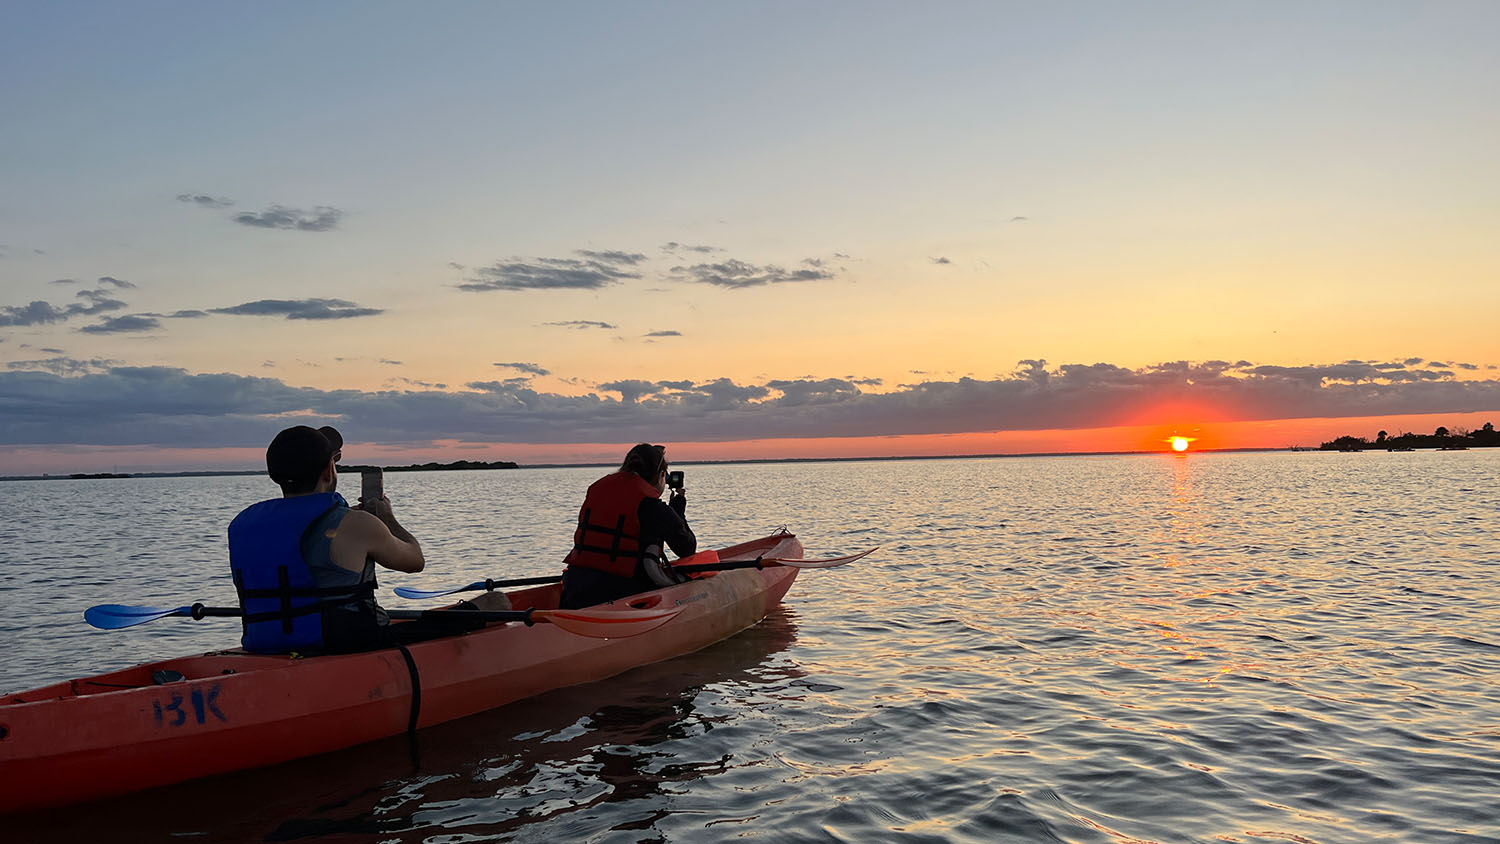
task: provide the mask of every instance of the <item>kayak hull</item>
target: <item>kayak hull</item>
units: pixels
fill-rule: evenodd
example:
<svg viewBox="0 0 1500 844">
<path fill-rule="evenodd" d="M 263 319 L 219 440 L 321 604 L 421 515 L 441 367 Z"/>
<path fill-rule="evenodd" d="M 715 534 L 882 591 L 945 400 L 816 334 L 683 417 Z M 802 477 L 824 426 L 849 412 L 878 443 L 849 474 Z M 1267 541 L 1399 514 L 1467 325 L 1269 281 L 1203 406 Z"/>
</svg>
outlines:
<svg viewBox="0 0 1500 844">
<path fill-rule="evenodd" d="M 10 812 L 83 802 L 210 775 L 278 763 L 387 737 L 460 718 L 561 687 L 603 679 L 638 666 L 696 651 L 755 624 L 780 602 L 797 575 L 797 568 L 775 566 L 718 572 L 679 585 L 644 593 L 599 608 L 682 607 L 668 624 L 636 636 L 603 640 L 577 636 L 549 624 L 494 623 L 471 633 L 408 645 L 412 666 L 399 649 L 304 658 L 248 654 L 238 649 L 158 662 L 0 697 L 0 768 L 8 785 L 0 791 L 0 811 Z M 793 534 L 781 533 L 719 551 L 721 561 L 802 556 L 802 546 Z M 508 593 L 515 608 L 555 609 L 560 586 L 550 585 Z M 174 672 L 185 679 L 159 684 L 152 680 L 157 672 Z"/>
</svg>

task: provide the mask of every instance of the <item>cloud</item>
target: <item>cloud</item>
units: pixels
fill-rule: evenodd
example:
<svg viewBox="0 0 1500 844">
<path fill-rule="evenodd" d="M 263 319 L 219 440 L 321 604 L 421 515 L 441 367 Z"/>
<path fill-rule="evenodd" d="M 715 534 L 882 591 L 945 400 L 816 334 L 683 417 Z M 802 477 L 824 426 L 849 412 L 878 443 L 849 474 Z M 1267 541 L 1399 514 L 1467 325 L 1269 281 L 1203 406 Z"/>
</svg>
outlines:
<svg viewBox="0 0 1500 844">
<path fill-rule="evenodd" d="M 75 298 L 85 300 L 59 307 L 41 300 L 36 300 L 22 306 L 0 306 L 0 326 L 28 326 L 53 324 L 65 321 L 75 316 L 88 316 L 126 308 L 126 303 L 113 297 L 102 289 L 86 289 L 76 292 Z"/>
<path fill-rule="evenodd" d="M 65 320 L 69 315 L 65 309 L 59 309 L 48 303 L 40 300 L 36 300 L 24 306 L 0 306 L 0 326 L 24 326 L 56 323 Z"/>
<path fill-rule="evenodd" d="M 70 285 L 79 283 L 76 279 L 59 279 L 49 282 L 49 284 L 58 285 Z"/>
<path fill-rule="evenodd" d="M 620 393 L 626 404 L 635 404 L 641 397 L 661 391 L 662 387 L 656 383 L 639 380 L 623 380 L 600 384 L 599 389 L 607 391 Z"/>
<path fill-rule="evenodd" d="M 265 211 L 259 213 L 243 212 L 235 215 L 230 219 L 239 224 L 261 228 L 321 232 L 335 230 L 344 215 L 343 210 L 328 206 L 316 206 L 310 211 L 277 205 L 272 205 Z"/>
<path fill-rule="evenodd" d="M 83 314 L 88 315 L 105 311 L 117 310 L 127 306 L 124 302 L 113 298 L 110 294 L 102 289 L 85 289 L 77 292 L 74 297 L 86 300 L 87 304 L 74 304 L 67 306 L 71 314 Z"/>
<path fill-rule="evenodd" d="M 160 315 L 168 318 L 172 318 L 176 319 L 185 318 L 191 319 L 208 317 L 208 312 L 203 310 L 195 309 L 179 310 L 168 314 Z"/>
<path fill-rule="evenodd" d="M 549 322 L 543 324 L 548 326 L 565 327 L 575 329 L 597 328 L 601 329 L 612 330 L 618 327 L 613 324 L 605 322 L 582 320 L 572 320 L 568 321 Z"/>
<path fill-rule="evenodd" d="M 187 193 L 176 196 L 177 201 L 191 204 L 208 209 L 221 209 L 233 206 L 235 202 L 231 199 L 203 194 L 192 194 Z"/>
<path fill-rule="evenodd" d="M 28 370 L 49 372 L 59 375 L 75 375 L 93 372 L 102 372 L 122 362 L 117 360 L 96 358 L 87 360 L 59 356 L 50 358 L 37 360 L 12 361 L 7 363 L 7 368 L 13 370 Z"/>
<path fill-rule="evenodd" d="M 722 262 L 673 267 L 670 272 L 673 279 L 734 289 L 738 289 L 776 284 L 834 280 L 838 276 L 835 272 L 816 266 L 810 266 L 806 269 L 788 270 L 776 265 L 755 265 L 733 258 Z"/>
<path fill-rule="evenodd" d="M 492 364 L 497 367 L 508 368 L 538 376 L 548 376 L 550 372 L 534 363 L 512 362 L 496 362 Z"/>
<path fill-rule="evenodd" d="M 646 256 L 635 253 L 577 250 L 578 258 L 535 258 L 527 261 L 517 258 L 474 269 L 471 276 L 456 286 L 461 290 L 472 292 L 566 289 L 594 290 L 619 283 L 627 279 L 639 279 L 642 275 L 631 268 Z"/>
<path fill-rule="evenodd" d="M 301 300 L 259 300 L 230 307 L 209 309 L 211 313 L 256 316 L 281 316 L 293 320 L 326 320 L 352 318 L 377 315 L 383 313 L 383 309 L 363 308 L 350 301 L 339 299 L 312 298 Z"/>
<path fill-rule="evenodd" d="M 933 264 L 942 265 L 948 265 L 952 263 L 950 258 L 938 256 L 940 257 L 931 257 L 930 259 Z"/>
<path fill-rule="evenodd" d="M 704 245 L 690 245 L 681 243 L 674 241 L 664 244 L 661 248 L 662 251 L 672 253 L 688 252 L 704 254 L 709 254 L 726 251 L 720 248 Z"/>
<path fill-rule="evenodd" d="M 1017 215 L 1010 218 L 1008 222 L 1024 222 L 1029 221 L 1030 217 Z"/>
<path fill-rule="evenodd" d="M 101 286 L 108 286 L 120 289 L 133 289 L 138 286 L 131 282 L 107 276 L 99 277 L 97 281 Z"/>
<path fill-rule="evenodd" d="M 861 395 L 859 387 L 847 379 L 820 379 L 822 380 L 802 379 L 789 381 L 781 380 L 773 380 L 766 383 L 767 387 L 781 392 L 783 405 L 798 406 L 817 403 L 837 402 L 843 399 Z"/>
<path fill-rule="evenodd" d="M 160 321 L 153 316 L 142 314 L 136 314 L 106 318 L 95 324 L 81 327 L 79 330 L 86 333 L 103 334 L 141 332 L 155 330 L 161 327 Z"/>
<path fill-rule="evenodd" d="M 503 395 L 513 395 L 516 391 L 529 388 L 530 379 L 525 377 L 517 377 L 499 381 L 468 382 L 465 386 L 472 390 Z"/>
<path fill-rule="evenodd" d="M 657 330 L 646 333 L 644 336 L 649 338 L 666 337 L 679 337 L 683 335 L 680 331 L 672 330 Z"/>
<path fill-rule="evenodd" d="M 229 374 L 193 374 L 181 369 L 19 362 L 0 372 L 0 445 L 62 444 L 263 447 L 291 414 L 342 419 L 371 441 L 419 445 L 441 440 L 502 443 L 616 442 L 643 431 L 659 441 L 725 441 L 745 439 L 912 435 L 1007 430 L 1071 429 L 1137 424 L 1171 406 L 1212 407 L 1221 418 L 1247 420 L 1500 410 L 1500 379 L 1466 380 L 1425 370 L 1385 370 L 1367 362 L 1295 367 L 1214 361 L 1173 361 L 1133 369 L 1103 362 L 1052 366 L 1035 359 L 992 379 L 927 380 L 873 393 L 855 378 L 798 378 L 743 384 L 729 380 L 623 380 L 604 383 L 582 396 L 532 390 L 529 377 L 471 383 L 463 390 L 428 389 L 359 391 L 293 387 L 275 379 Z"/>
<path fill-rule="evenodd" d="M 629 253 L 622 251 L 606 251 L 576 250 L 575 254 L 589 260 L 609 264 L 615 264 L 636 265 L 646 260 L 647 256 L 640 253 Z"/>
<path fill-rule="evenodd" d="M 447 390 L 447 384 L 439 382 L 426 382 L 405 377 L 388 378 L 388 383 L 395 384 L 402 384 L 430 389 L 443 390 Z"/>
</svg>

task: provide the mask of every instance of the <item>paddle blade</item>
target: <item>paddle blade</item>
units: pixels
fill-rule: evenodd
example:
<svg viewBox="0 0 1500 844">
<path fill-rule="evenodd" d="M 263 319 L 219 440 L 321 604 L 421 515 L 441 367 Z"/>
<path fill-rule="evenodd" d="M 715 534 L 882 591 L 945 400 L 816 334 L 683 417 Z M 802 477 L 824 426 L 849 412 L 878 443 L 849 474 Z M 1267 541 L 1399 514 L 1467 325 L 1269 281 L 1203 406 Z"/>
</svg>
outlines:
<svg viewBox="0 0 1500 844">
<path fill-rule="evenodd" d="M 466 591 L 484 590 L 485 584 L 482 580 L 465 586 L 443 590 L 421 590 L 408 587 L 396 587 L 393 592 L 400 597 L 410 599 L 426 599 L 440 597 Z"/>
<path fill-rule="evenodd" d="M 648 632 L 668 622 L 681 612 L 681 606 L 661 609 L 597 608 L 574 610 L 537 610 L 533 612 L 533 620 L 548 622 L 574 634 L 600 639 L 629 637 Z"/>
<path fill-rule="evenodd" d="M 108 604 L 89 607 L 84 612 L 84 618 L 87 623 L 99 629 L 110 630 L 133 626 L 170 616 L 191 616 L 192 606 L 164 609 L 165 608 Z"/>
<path fill-rule="evenodd" d="M 839 557 L 815 560 L 803 559 L 766 558 L 764 562 L 800 568 L 829 568 L 844 565 L 862 558 L 878 550 L 878 546 L 855 554 Z"/>
</svg>

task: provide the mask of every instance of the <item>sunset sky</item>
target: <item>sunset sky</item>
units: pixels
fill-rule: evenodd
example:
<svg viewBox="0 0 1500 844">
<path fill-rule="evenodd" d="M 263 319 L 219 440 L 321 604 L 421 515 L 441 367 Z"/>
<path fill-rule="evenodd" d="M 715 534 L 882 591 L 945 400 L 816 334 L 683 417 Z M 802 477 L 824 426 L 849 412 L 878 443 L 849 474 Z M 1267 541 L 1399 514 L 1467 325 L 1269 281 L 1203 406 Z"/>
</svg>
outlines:
<svg viewBox="0 0 1500 844">
<path fill-rule="evenodd" d="M 468 459 L 573 462 L 613 459 L 638 440 L 670 443 L 676 459 L 1163 449 L 1173 431 L 1195 437 L 1194 448 L 1311 445 L 1336 435 L 1500 423 L 1500 4 L 1493 2 L 626 3 L 112 2 L 10 4 L 0 41 L 0 474 L 257 467 L 273 433 L 299 421 L 340 426 L 354 463 Z"/>
</svg>

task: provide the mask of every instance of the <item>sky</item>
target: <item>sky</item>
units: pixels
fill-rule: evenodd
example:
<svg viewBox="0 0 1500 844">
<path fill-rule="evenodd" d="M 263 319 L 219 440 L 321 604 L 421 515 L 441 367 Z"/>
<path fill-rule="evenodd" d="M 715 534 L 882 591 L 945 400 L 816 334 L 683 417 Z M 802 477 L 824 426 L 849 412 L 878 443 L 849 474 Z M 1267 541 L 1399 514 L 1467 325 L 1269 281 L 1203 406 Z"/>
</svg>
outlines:
<svg viewBox="0 0 1500 844">
<path fill-rule="evenodd" d="M 612 461 L 636 441 L 666 442 L 677 460 L 1161 449 L 1175 431 L 1206 447 L 1304 447 L 1343 433 L 1473 427 L 1500 416 L 1500 56 L 1495 2 L 621 3 L 62 2 L 9 4 L 0 55 L 0 473 L 257 468 L 275 431 L 295 423 L 338 425 L 350 460 Z"/>
</svg>

